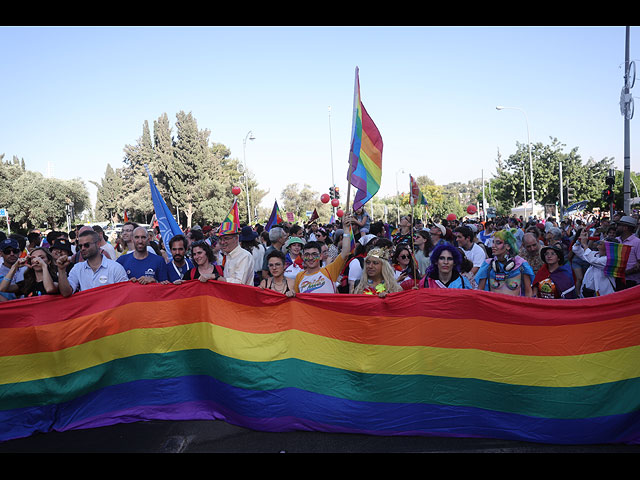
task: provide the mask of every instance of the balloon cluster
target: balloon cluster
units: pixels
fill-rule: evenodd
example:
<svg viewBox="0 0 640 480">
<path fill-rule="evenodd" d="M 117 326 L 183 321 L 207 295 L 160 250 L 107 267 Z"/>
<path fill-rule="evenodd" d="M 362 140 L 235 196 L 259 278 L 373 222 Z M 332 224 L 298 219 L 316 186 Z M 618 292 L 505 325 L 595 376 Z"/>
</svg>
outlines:
<svg viewBox="0 0 640 480">
<path fill-rule="evenodd" d="M 340 203 L 338 199 L 331 199 L 330 195 L 326 193 L 323 193 L 320 198 L 321 202 L 325 204 L 331 201 L 331 205 L 334 207 L 338 207 Z M 343 210 L 339 209 L 335 212 L 338 217 L 342 217 L 344 214 Z"/>
</svg>

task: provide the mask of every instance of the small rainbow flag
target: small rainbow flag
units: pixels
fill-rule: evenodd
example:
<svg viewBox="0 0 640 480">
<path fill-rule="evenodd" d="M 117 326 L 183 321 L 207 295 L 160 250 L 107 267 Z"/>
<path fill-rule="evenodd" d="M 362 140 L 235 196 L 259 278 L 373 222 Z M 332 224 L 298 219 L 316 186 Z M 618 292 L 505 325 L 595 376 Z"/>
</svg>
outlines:
<svg viewBox="0 0 640 480">
<path fill-rule="evenodd" d="M 383 141 L 376 126 L 368 114 L 361 100 L 358 67 L 356 67 L 354 99 L 354 106 L 352 126 L 352 136 L 349 163 L 348 180 L 357 190 L 353 204 L 353 209 L 358 210 L 377 193 L 380 187 L 381 177 Z"/>
<path fill-rule="evenodd" d="M 605 242 L 605 246 L 607 261 L 604 269 L 604 273 L 610 276 L 624 279 L 627 262 L 631 251 L 631 246 L 613 242 Z"/>
<path fill-rule="evenodd" d="M 418 204 L 425 205 L 429 205 L 426 199 L 420 190 L 418 185 L 414 178 L 410 174 L 410 202 L 411 206 L 420 205 Z"/>
<path fill-rule="evenodd" d="M 226 235 L 239 233 L 240 227 L 239 214 L 237 200 L 236 198 L 229 213 L 225 219 L 221 224 L 219 230 L 220 235 Z"/>
<path fill-rule="evenodd" d="M 349 229 L 350 241 L 350 253 L 352 253 L 355 251 L 356 245 L 355 237 L 353 231 L 352 227 L 350 225 Z"/>
<path fill-rule="evenodd" d="M 267 231 L 283 222 L 283 216 L 276 201 L 275 200 L 273 209 L 269 219 L 266 224 L 265 229 Z"/>
</svg>

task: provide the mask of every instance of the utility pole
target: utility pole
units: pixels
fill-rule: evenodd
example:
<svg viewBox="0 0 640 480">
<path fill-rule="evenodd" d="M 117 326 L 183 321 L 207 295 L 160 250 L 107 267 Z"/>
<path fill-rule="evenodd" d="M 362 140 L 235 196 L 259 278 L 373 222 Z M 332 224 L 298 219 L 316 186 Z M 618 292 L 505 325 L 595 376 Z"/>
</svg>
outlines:
<svg viewBox="0 0 640 480">
<path fill-rule="evenodd" d="M 625 53 L 625 65 L 624 86 L 621 95 L 620 104 L 621 112 L 624 117 L 624 165 L 623 188 L 623 205 L 625 214 L 630 215 L 630 133 L 630 121 L 633 116 L 633 97 L 630 93 L 630 89 L 634 86 L 635 80 L 635 62 L 629 62 L 629 55 L 630 27 L 626 26 Z"/>
<path fill-rule="evenodd" d="M 563 176 L 562 163 L 560 160 L 559 165 L 559 183 L 560 187 L 559 192 L 559 198 L 560 210 L 559 217 L 561 221 L 563 218 L 564 207 L 563 202 Z"/>
</svg>

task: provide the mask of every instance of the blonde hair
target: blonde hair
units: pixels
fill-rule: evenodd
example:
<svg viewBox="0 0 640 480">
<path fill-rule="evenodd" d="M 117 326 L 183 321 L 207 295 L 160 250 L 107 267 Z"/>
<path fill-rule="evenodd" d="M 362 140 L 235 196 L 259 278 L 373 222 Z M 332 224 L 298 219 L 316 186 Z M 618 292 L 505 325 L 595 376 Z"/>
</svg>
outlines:
<svg viewBox="0 0 640 480">
<path fill-rule="evenodd" d="M 394 272 L 389 262 L 385 257 L 388 257 L 388 253 L 383 252 L 384 249 L 374 248 L 368 254 L 365 260 L 367 259 L 374 258 L 381 263 L 381 273 L 383 281 L 385 285 L 386 291 L 390 293 L 402 291 L 402 287 L 396 282 Z M 367 268 L 363 268 L 361 277 L 354 290 L 354 294 L 361 294 L 368 285 L 368 280 L 369 280 L 366 269 Z"/>
</svg>

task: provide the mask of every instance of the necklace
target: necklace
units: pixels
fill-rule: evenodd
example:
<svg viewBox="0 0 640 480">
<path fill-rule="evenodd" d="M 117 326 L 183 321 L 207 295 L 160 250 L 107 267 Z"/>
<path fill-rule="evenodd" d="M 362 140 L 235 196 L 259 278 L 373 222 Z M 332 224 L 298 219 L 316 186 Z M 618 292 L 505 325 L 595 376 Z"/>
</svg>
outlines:
<svg viewBox="0 0 640 480">
<path fill-rule="evenodd" d="M 286 291 L 287 283 L 286 279 L 282 282 L 282 286 L 281 289 L 279 289 L 277 284 L 275 283 L 273 279 L 272 280 L 271 284 L 273 288 L 274 286 L 273 290 L 279 293 L 283 293 Z"/>
</svg>

